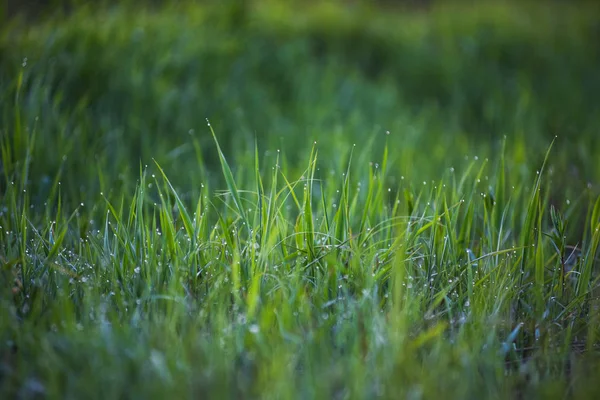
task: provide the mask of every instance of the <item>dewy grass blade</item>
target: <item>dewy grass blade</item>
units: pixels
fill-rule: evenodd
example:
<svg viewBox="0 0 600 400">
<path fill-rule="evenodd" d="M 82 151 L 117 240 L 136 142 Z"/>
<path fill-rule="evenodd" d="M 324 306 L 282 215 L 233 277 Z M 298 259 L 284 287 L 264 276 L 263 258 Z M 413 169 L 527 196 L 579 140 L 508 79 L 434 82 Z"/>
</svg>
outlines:
<svg viewBox="0 0 600 400">
<path fill-rule="evenodd" d="M 590 223 L 591 227 L 591 239 L 581 267 L 581 273 L 578 279 L 576 291 L 577 295 L 580 296 L 590 291 L 590 283 L 592 279 L 594 266 L 597 264 L 596 257 L 600 243 L 600 195 L 596 200 Z"/>
<path fill-rule="evenodd" d="M 351 167 L 352 165 L 352 158 L 355 146 L 352 147 L 348 157 L 348 162 L 347 164 L 341 191 L 337 205 L 337 210 L 333 218 L 333 223 L 335 227 L 334 242 L 329 244 L 339 244 L 345 242 L 349 234 L 350 229 L 349 222 L 349 211 L 350 203 L 349 199 Z"/>
<path fill-rule="evenodd" d="M 192 219 L 191 218 L 185 206 L 174 188 L 164 172 L 158 163 L 154 160 L 155 164 L 171 191 L 175 199 L 179 212 L 181 216 L 184 227 L 189 238 L 193 241 L 195 241 L 195 237 Z"/>
<path fill-rule="evenodd" d="M 207 122 L 214 140 L 217 149 L 220 162 L 223 174 L 227 187 L 231 195 L 240 217 L 246 228 L 249 232 L 251 229 L 250 225 L 238 191 L 237 186 L 230 167 L 221 149 L 215 133 L 208 119 Z"/>
<path fill-rule="evenodd" d="M 258 144 L 255 138 L 254 157 L 254 170 L 256 187 L 257 197 L 257 210 L 255 219 L 259 226 L 258 234 L 259 232 L 261 236 L 265 234 L 265 224 L 264 217 L 266 213 L 264 209 L 264 188 L 260 172 L 260 167 L 258 151 Z"/>
<path fill-rule="evenodd" d="M 304 236 L 310 263 L 312 262 L 316 256 L 314 242 L 314 229 L 312 205 L 312 198 L 314 174 L 316 167 L 317 154 L 314 145 L 309 158 L 309 166 L 307 170 L 307 179 L 304 190 L 304 198 L 302 214 L 303 214 L 303 220 Z"/>
<path fill-rule="evenodd" d="M 528 247 L 535 243 L 533 238 L 536 218 L 539 212 L 540 197 L 541 185 L 544 169 L 548 160 L 555 139 L 554 139 L 547 150 L 544 160 L 540 169 L 538 172 L 528 205 L 522 232 L 521 237 L 521 245 L 524 249 L 522 253 L 522 257 L 520 265 L 521 284 L 525 274 L 526 266 L 529 260 L 529 252 Z"/>
</svg>

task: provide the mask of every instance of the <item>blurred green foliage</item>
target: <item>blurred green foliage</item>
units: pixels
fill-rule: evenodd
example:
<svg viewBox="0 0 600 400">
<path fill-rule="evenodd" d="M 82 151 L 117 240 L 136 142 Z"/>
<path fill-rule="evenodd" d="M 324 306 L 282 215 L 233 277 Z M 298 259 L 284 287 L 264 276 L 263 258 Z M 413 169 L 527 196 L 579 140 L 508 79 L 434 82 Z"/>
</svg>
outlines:
<svg viewBox="0 0 600 400">
<path fill-rule="evenodd" d="M 598 171 L 583 171 L 598 145 L 600 74 L 600 46 L 596 45 L 600 27 L 593 5 L 588 9 L 562 4 L 526 4 L 519 6 L 492 3 L 475 7 L 463 5 L 440 5 L 423 14 L 391 10 L 384 13 L 366 5 L 334 3 L 284 5 L 278 2 L 254 2 L 242 8 L 217 4 L 198 6 L 175 3 L 156 9 L 123 6 L 99 12 L 92 6 L 82 6 L 67 16 L 38 24 L 14 23 L 4 30 L 0 42 L 0 79 L 4 119 L 14 114 L 15 76 L 24 74 L 19 106 L 29 127 L 39 117 L 38 147 L 44 150 L 44 161 L 35 165 L 52 176 L 69 148 L 86 155 L 68 161 L 74 181 L 94 182 L 95 178 L 77 164 L 81 160 L 98 162 L 113 180 L 126 164 L 135 176 L 139 161 L 158 155 L 168 170 L 175 162 L 181 172 L 194 167 L 196 158 L 188 145 L 190 129 L 198 134 L 209 166 L 216 161 L 207 135 L 205 118 L 210 118 L 227 149 L 250 149 L 255 140 L 293 150 L 289 156 L 305 157 L 306 142 L 313 138 L 332 150 L 338 142 L 364 142 L 376 132 L 392 130 L 399 145 L 427 146 L 465 140 L 476 150 L 481 142 L 490 143 L 503 135 L 525 142 L 535 158 L 555 135 L 568 139 L 560 143 L 570 156 L 569 162 L 584 180 L 591 180 Z M 434 170 L 422 165 L 423 177 L 435 176 Z M 157 154 L 156 149 L 172 149 L 171 158 Z M 453 164 L 452 154 L 444 154 L 443 164 Z"/>
</svg>

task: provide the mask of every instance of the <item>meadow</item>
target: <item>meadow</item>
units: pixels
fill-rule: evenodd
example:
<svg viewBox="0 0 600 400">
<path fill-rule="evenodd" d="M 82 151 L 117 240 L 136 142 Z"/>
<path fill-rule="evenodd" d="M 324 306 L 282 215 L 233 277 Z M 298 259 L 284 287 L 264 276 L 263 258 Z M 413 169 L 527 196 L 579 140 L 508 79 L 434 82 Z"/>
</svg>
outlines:
<svg viewBox="0 0 600 400">
<path fill-rule="evenodd" d="M 598 398 L 600 371 L 600 95 L 600 7 L 589 2 L 538 2 L 435 3 L 427 9 L 358 2 L 172 2 L 144 7 L 129 4 L 83 5 L 44 17 L 7 19 L 0 29 L 0 397 L 8 399 L 181 398 L 350 399 L 373 398 L 431 399 Z"/>
</svg>

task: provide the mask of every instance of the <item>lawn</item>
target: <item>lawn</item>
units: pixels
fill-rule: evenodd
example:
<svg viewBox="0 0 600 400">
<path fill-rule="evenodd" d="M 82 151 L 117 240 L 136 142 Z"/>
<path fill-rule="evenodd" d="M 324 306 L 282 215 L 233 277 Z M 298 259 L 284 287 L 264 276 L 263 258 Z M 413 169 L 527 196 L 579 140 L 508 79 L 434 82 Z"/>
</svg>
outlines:
<svg viewBox="0 0 600 400">
<path fill-rule="evenodd" d="M 499 1 L 476 5 L 437 2 L 427 9 L 361 2 L 264 2 L 168 2 L 150 7 L 129 5 L 77 6 L 66 13 L 6 20 L 0 31 L 0 397 L 24 399 L 138 398 L 409 399 L 599 398 L 600 394 L 600 132 L 600 7 L 591 3 Z"/>
</svg>

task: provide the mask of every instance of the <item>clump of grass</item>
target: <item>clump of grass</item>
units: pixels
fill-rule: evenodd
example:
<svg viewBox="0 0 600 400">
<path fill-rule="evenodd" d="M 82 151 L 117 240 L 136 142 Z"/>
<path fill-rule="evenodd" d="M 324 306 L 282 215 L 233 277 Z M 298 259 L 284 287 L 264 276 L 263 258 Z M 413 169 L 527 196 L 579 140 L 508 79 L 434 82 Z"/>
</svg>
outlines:
<svg viewBox="0 0 600 400">
<path fill-rule="evenodd" d="M 334 32 L 323 27 L 335 5 L 310 11 L 263 5 L 246 10 L 253 17 L 240 27 L 215 26 L 210 7 L 189 8 L 185 20 L 177 9 L 134 15 L 125 8 L 115 10 L 101 30 L 89 30 L 96 18 L 84 10 L 69 18 L 49 44 L 34 40 L 54 26 L 52 21 L 17 36 L 29 54 L 27 62 L 0 61 L 1 112 L 0 247 L 0 395 L 9 398 L 120 397 L 427 398 L 512 397 L 521 396 L 593 398 L 599 391 L 592 383 L 598 371 L 600 202 L 596 185 L 600 175 L 592 157 L 598 124 L 592 115 L 576 120 L 583 128 L 576 139 L 547 137 L 545 116 L 562 101 L 543 96 L 529 64 L 516 66 L 522 85 L 517 108 L 507 107 L 493 80 L 481 88 L 467 75 L 492 76 L 496 70 L 482 58 L 461 75 L 459 43 L 464 34 L 497 56 L 506 49 L 521 54 L 507 16 L 523 9 L 502 6 L 505 14 L 464 21 L 433 12 L 412 22 L 407 32 L 380 28 L 393 33 L 380 50 L 348 52 L 348 40 L 382 35 L 373 25 L 360 32 L 358 11 L 347 10 Z M 417 62 L 430 60 L 423 40 L 442 46 L 444 61 L 430 83 Z M 202 33 L 214 28 L 229 35 L 195 46 L 182 39 L 176 21 Z M 548 14 L 538 32 L 521 27 L 525 43 L 542 43 L 552 35 L 553 14 Z M 155 52 L 139 38 L 147 30 L 158 34 L 154 46 L 181 45 L 173 53 Z M 548 89 L 585 103 L 585 93 L 551 80 Z M 580 30 L 568 33 L 585 45 L 589 26 L 585 16 L 571 10 Z M 489 96 L 484 117 L 468 114 L 481 90 Z M 385 53 L 399 43 L 416 59 L 412 65 Z M 263 74 L 265 47 L 283 64 Z M 446 99 L 451 85 L 463 88 L 468 101 Z M 0 40 L 0 54 L 20 59 L 21 53 Z M 400 64 L 405 74 L 418 78 L 412 87 L 393 73 Z M 280 26 L 292 9 L 303 24 Z M 477 138 L 479 123 L 502 134 Z M 169 84 L 180 79 L 194 89 L 170 91 Z M 73 75 L 58 79 L 63 61 L 71 64 Z M 374 73 L 367 61 L 372 54 L 383 58 Z M 316 38 L 330 35 L 323 49 L 310 47 Z M 375 21 L 389 20 L 390 14 L 371 10 Z M 283 48 L 276 46 L 280 33 L 288 36 Z M 442 93 L 440 105 L 426 100 Z M 485 32 L 489 20 L 501 28 Z M 291 64 L 298 77 L 285 74 Z M 97 52 L 94 63 L 83 57 Z M 543 73 L 557 77 L 550 66 Z M 551 65 L 563 64 L 550 56 Z"/>
<path fill-rule="evenodd" d="M 114 202 L 100 197 L 94 205 L 64 210 L 59 192 L 47 209 L 54 211 L 48 224 L 28 204 L 21 181 L 10 181 L 3 201 L 11 210 L 2 214 L 4 277 L 3 337 L 13 350 L 5 348 L 3 388 L 8 395 L 40 389 L 50 396 L 96 392 L 106 395 L 162 396 L 172 392 L 185 396 L 201 393 L 231 396 L 247 395 L 360 396 L 403 394 L 470 396 L 483 389 L 509 395 L 552 387 L 563 395 L 579 390 L 592 394 L 593 389 L 571 377 L 574 370 L 583 375 L 593 373 L 586 362 L 596 357 L 598 275 L 593 271 L 600 234 L 600 199 L 589 205 L 591 212 L 579 247 L 583 257 L 567 272 L 564 265 L 564 218 L 548 204 L 545 174 L 539 174 L 528 193 L 499 187 L 504 178 L 493 181 L 496 197 L 481 192 L 480 179 L 490 170 L 487 160 L 475 160 L 461 172 L 448 172 L 440 181 L 386 188 L 388 146 L 381 163 L 359 168 L 350 158 L 341 178 L 320 177 L 316 145 L 302 176 L 288 177 L 283 168 L 285 154 L 264 173 L 257 153 L 254 167 L 256 174 L 254 189 L 237 183 L 223 153 L 219 152 L 228 190 L 219 196 L 203 190 L 195 203 L 184 203 L 160 166 L 142 168 L 137 191 Z M 494 173 L 503 176 L 501 159 Z"/>
</svg>

